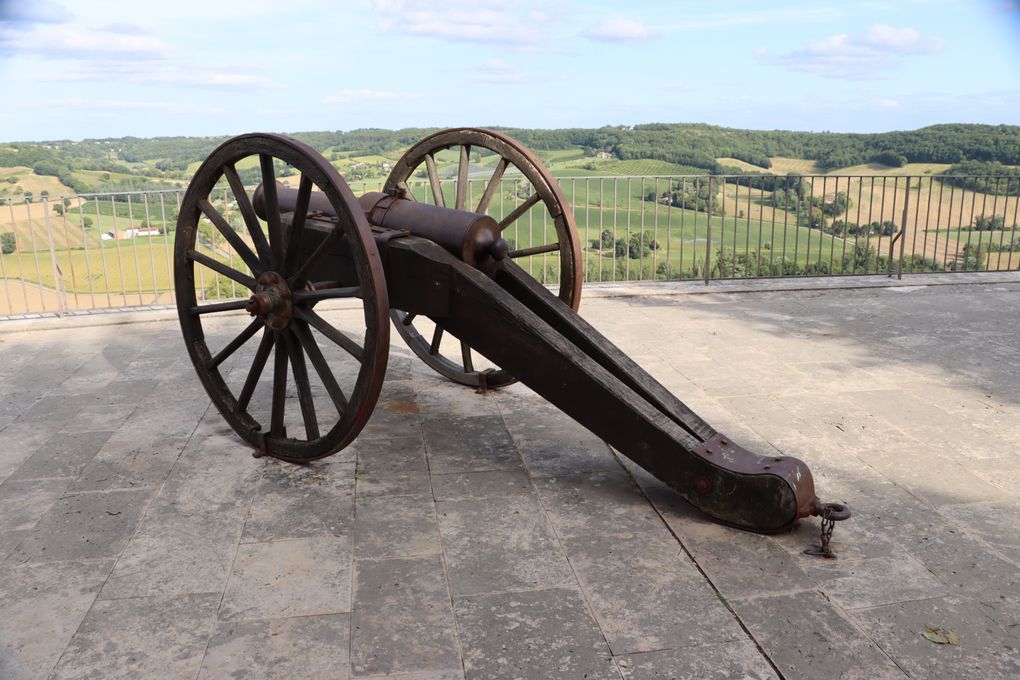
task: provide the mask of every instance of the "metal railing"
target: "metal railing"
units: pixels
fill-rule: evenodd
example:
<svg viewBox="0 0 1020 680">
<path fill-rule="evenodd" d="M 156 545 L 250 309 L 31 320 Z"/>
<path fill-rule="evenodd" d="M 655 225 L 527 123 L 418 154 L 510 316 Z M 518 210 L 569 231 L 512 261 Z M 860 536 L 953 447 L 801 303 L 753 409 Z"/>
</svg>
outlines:
<svg viewBox="0 0 1020 680">
<path fill-rule="evenodd" d="M 583 248 L 586 281 L 711 280 L 768 277 L 831 276 L 1013 270 L 1020 268 L 1020 178 L 1007 176 L 869 175 L 839 176 L 691 175 L 628 177 L 566 177 L 558 179 L 573 210 Z M 173 303 L 173 232 L 183 191 L 173 190 L 40 197 L 2 197 L 0 216 L 0 316 L 119 309 Z M 513 249 L 525 249 L 555 241 L 554 223 L 540 203 L 523 215 L 504 234 Z M 530 189 L 508 172 L 488 210 L 498 220 L 528 199 Z M 246 295 L 234 281 L 200 267 L 198 284 L 207 299 L 226 299 Z M 227 263 L 235 258 L 232 246 L 209 224 L 199 230 L 199 249 Z M 543 283 L 557 281 L 558 263 L 555 253 L 540 253 L 519 262 Z M 213 196 L 222 214 L 247 239 L 242 220 L 228 187 Z M 410 187 L 417 200 L 432 201 L 427 179 Z M 469 180 L 469 195 L 481 196 L 487 177 Z M 379 182 L 352 182 L 354 193 L 381 189 Z M 456 181 L 443 180 L 444 189 L 454 190 Z"/>
</svg>

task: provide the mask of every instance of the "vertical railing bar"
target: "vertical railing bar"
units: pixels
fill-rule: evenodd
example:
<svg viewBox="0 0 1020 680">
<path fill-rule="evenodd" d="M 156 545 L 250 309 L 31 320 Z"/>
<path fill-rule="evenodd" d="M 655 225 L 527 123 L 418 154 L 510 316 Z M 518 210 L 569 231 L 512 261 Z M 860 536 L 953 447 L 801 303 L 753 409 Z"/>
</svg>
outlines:
<svg viewBox="0 0 1020 680">
<path fill-rule="evenodd" d="M 844 212 L 844 224 L 843 233 L 841 237 L 842 244 L 841 253 L 841 265 L 840 270 L 841 274 L 846 274 L 846 268 L 847 264 L 846 253 L 847 242 L 849 234 L 849 215 L 852 192 L 851 177 L 847 175 L 847 190 L 846 194 L 847 198 L 846 205 Z"/>
<path fill-rule="evenodd" d="M 112 309 L 111 283 L 106 261 L 105 250 L 102 241 L 102 228 L 100 225 L 100 198 L 97 196 L 93 198 L 96 215 L 96 230 L 100 233 L 99 240 L 99 247 L 102 270 L 104 280 L 107 299 L 107 307 Z"/>
<path fill-rule="evenodd" d="M 900 232 L 900 237 L 899 241 L 900 245 L 899 260 L 897 274 L 897 279 L 902 280 L 903 266 L 906 239 L 905 234 L 909 217 L 910 191 L 910 176 L 905 176 L 906 190 L 904 197 L 904 203 L 902 217 L 902 224 Z M 916 228 L 916 219 L 915 221 L 915 230 Z"/>
<path fill-rule="evenodd" d="M 996 252 L 996 266 L 994 271 L 1001 271 L 1002 248 L 1005 231 L 1005 214 L 1003 214 L 1003 228 L 1000 232 L 1000 240 L 998 248 Z M 994 227 L 994 218 L 996 215 L 998 207 L 998 197 L 1000 190 L 1001 176 L 997 176 L 995 190 L 993 194 L 992 219 L 991 226 Z M 994 228 L 989 233 L 989 259 L 991 256 L 992 243 L 994 240 Z"/>
<path fill-rule="evenodd" d="M 159 297 L 158 286 L 158 275 L 155 263 L 155 258 L 153 248 L 153 240 L 151 234 L 147 238 L 148 249 L 153 280 L 153 304 L 157 303 Z M 149 201 L 149 192 L 143 193 L 143 206 L 145 217 L 144 223 L 147 231 L 151 232 L 153 228 L 152 225 L 153 219 L 150 214 Z"/>
<path fill-rule="evenodd" d="M 1014 223 L 1011 229 L 1011 245 L 1007 265 L 1007 269 L 1012 269 L 1012 253 L 1015 251 L 1020 252 L 1020 242 L 1017 241 L 1018 225 L 1018 218 L 1020 218 L 1020 178 L 1017 178 L 1016 183 L 1017 189 L 1014 198 Z M 1009 180 L 1007 180 L 1007 195 L 1009 192 Z M 1004 211 L 1008 210 L 1008 206 Z"/>
<path fill-rule="evenodd" d="M 962 239 L 967 190 L 965 185 L 961 190 L 960 212 L 959 217 L 959 224 L 957 238 L 957 255 L 959 258 L 960 250 L 961 250 L 960 243 Z M 968 271 L 967 264 L 967 258 L 964 254 L 964 271 Z M 972 193 L 971 199 L 973 214 L 974 199 L 976 195 Z M 970 235 L 968 231 L 968 244 Z"/>
<path fill-rule="evenodd" d="M 783 244 L 781 272 L 785 277 L 787 269 L 786 264 L 788 240 L 788 224 L 789 210 L 788 206 L 790 177 L 788 176 L 784 178 L 784 192 L 783 201 L 784 205 L 783 210 L 784 214 L 783 225 Z M 794 266 L 794 272 L 796 267 L 796 260 Z"/>
<path fill-rule="evenodd" d="M 234 261 L 235 251 L 229 241 L 224 236 L 224 240 L 227 253 L 228 265 L 232 267 L 234 266 Z M 229 226 L 229 213 L 227 195 L 227 189 L 225 186 L 222 192 L 223 194 L 224 208 L 224 218 L 227 219 Z M 231 298 L 238 298 L 236 284 L 238 283 L 230 278 L 231 286 Z"/>
<path fill-rule="evenodd" d="M 680 256 L 681 278 L 683 278 L 684 255 L 685 245 L 685 238 L 684 234 L 685 228 L 686 198 L 686 177 L 681 177 L 681 187 L 680 196 L 681 200 L 680 213 Z M 695 272 L 696 262 L 696 249 L 692 256 L 692 279 L 696 276 Z M 696 243 L 697 220 L 695 216 L 694 225 L 695 238 L 692 247 L 693 250 Z M 672 206 L 672 190 L 670 200 Z"/>
<path fill-rule="evenodd" d="M 938 246 L 939 232 L 941 228 L 941 219 L 943 199 L 944 189 L 946 182 L 945 180 L 939 180 L 940 189 L 937 207 L 935 237 L 933 247 L 933 260 L 938 262 Z M 946 262 L 944 257 L 940 268 L 944 273 L 946 270 Z M 930 182 L 934 182 L 934 178 L 930 178 Z M 947 233 L 947 241 L 948 239 L 948 231 Z"/>
<path fill-rule="evenodd" d="M 987 204 L 989 181 L 986 180 L 986 191 L 982 193 L 982 217 L 987 213 Z M 978 242 L 976 248 L 979 251 L 984 236 L 979 230 L 977 238 Z M 973 204 L 972 206 L 971 227 L 972 231 L 976 224 L 974 216 Z M 989 231 L 988 237 L 989 247 L 989 252 L 988 256 L 990 257 L 990 244 L 994 231 Z M 971 232 L 968 232 L 968 239 L 969 237 Z M 991 180 L 990 176 L 987 180 Z M 975 195 L 975 202 L 976 200 L 976 193 Z"/>
<path fill-rule="evenodd" d="M 616 244 L 618 236 L 618 177 L 613 177 L 613 190 L 614 194 L 613 199 L 613 250 L 612 281 L 616 282 L 617 270 L 617 253 Z"/>
<path fill-rule="evenodd" d="M 654 207 L 653 220 L 653 244 L 658 246 L 659 220 L 659 196 L 658 192 L 659 182 L 659 177 L 652 178 L 654 183 L 653 190 Z M 657 279 L 657 257 L 656 248 L 651 248 L 651 277 L 653 280 Z"/>
<path fill-rule="evenodd" d="M 799 239 L 801 216 L 801 209 L 800 205 L 801 199 L 801 195 L 803 191 L 803 177 L 797 176 L 797 186 L 795 204 L 795 244 L 793 272 L 796 275 L 799 262 Z"/>
<path fill-rule="evenodd" d="M 631 230 L 632 214 L 632 206 L 631 202 L 632 196 L 632 191 L 631 178 L 627 176 L 626 191 L 626 229 L 624 253 L 624 280 L 629 281 L 630 264 L 629 249 L 632 234 Z"/>
<path fill-rule="evenodd" d="M 0 277 L 2 275 L 4 292 L 7 305 L 8 314 L 14 314 L 14 308 L 10 293 L 10 281 L 6 267 L 6 259 L 8 255 L 3 253 L 2 247 L 0 250 Z M 14 247 L 17 252 L 17 237 L 16 226 L 13 220 L 13 207 L 12 205 L 10 213 L 12 219 L 11 226 L 11 230 L 15 243 Z M 11 199 L 5 199 L 5 202 L 10 203 Z M 26 286 L 22 285 L 21 287 L 24 292 Z"/>
<path fill-rule="evenodd" d="M 750 245 L 749 244 L 751 219 L 751 209 L 752 203 L 751 198 L 752 194 L 751 177 L 748 177 L 748 194 L 746 214 L 747 218 L 747 222 L 746 226 L 747 230 L 746 239 L 747 244 L 746 248 L 749 252 Z M 755 277 L 760 277 L 760 266 L 762 257 L 761 250 L 761 233 L 762 227 L 761 220 L 761 216 L 759 213 L 759 224 L 758 245 L 755 260 Z"/>
<path fill-rule="evenodd" d="M 807 243 L 806 244 L 805 267 L 805 274 L 807 274 L 811 263 L 810 256 L 810 251 L 812 240 L 812 228 L 810 227 L 811 217 L 811 213 L 814 208 L 814 186 L 817 176 L 811 176 L 808 203 L 806 210 L 807 217 L 806 234 Z"/>
<path fill-rule="evenodd" d="M 833 229 L 829 235 L 830 239 L 830 249 L 829 272 L 830 275 L 834 274 L 834 256 L 835 244 L 834 231 Z M 835 183 L 833 204 L 835 205 L 838 198 L 839 190 L 839 175 L 834 178 Z M 824 195 L 824 187 L 823 190 L 823 205 L 825 200 Z M 833 221 L 835 221 L 835 215 L 833 215 Z"/>
<path fill-rule="evenodd" d="M 892 213 L 890 221 L 895 224 L 897 219 L 896 210 L 896 201 L 900 191 L 900 177 L 894 177 L 892 180 Z M 889 233 L 889 247 L 888 262 L 886 262 L 886 267 L 887 273 L 891 275 L 892 269 L 892 250 L 896 245 L 896 241 L 897 233 Z M 900 236 L 900 241 L 903 241 L 903 231 L 905 227 L 902 223 L 899 232 Z M 883 185 L 888 179 L 882 179 Z"/>
<path fill-rule="evenodd" d="M 673 177 L 666 177 L 666 183 L 668 198 L 666 205 L 666 241 L 665 264 L 666 280 L 671 279 L 671 253 L 672 219 L 672 187 Z M 681 262 L 681 273 L 682 271 L 682 260 Z"/>
<path fill-rule="evenodd" d="M 9 200 L 8 202 L 12 231 L 15 235 L 15 252 L 17 255 L 18 270 L 20 275 L 22 295 L 26 313 L 31 311 L 28 301 L 28 287 L 26 277 L 26 272 L 23 261 L 21 243 L 17 233 L 17 222 L 13 208 L 13 200 Z"/>
<path fill-rule="evenodd" d="M 54 285 L 57 297 L 58 309 L 58 316 L 63 317 L 66 312 L 66 302 L 63 290 L 62 272 L 57 261 L 55 243 L 50 213 L 48 196 L 42 196 L 43 219 L 47 234 L 47 238 L 54 279 Z"/>
<path fill-rule="evenodd" d="M 140 271 L 140 263 L 138 253 L 138 233 L 139 229 L 136 225 L 133 214 L 132 195 L 127 193 L 129 227 L 135 230 L 132 240 L 132 246 L 138 291 L 139 305 L 144 305 L 143 288 Z"/>
<path fill-rule="evenodd" d="M 46 311 L 46 305 L 43 293 L 44 285 L 41 273 L 41 266 L 39 262 L 38 249 L 34 231 L 34 222 L 31 211 L 31 202 L 26 200 L 25 204 L 27 221 L 28 223 L 30 238 L 33 250 L 33 259 L 35 264 L 36 274 L 36 280 L 38 283 L 38 289 L 41 307 L 39 311 Z"/>
<path fill-rule="evenodd" d="M 127 297 L 125 275 L 120 244 L 120 240 L 117 227 L 117 208 L 115 200 L 115 195 L 111 193 L 110 198 L 111 213 L 112 212 L 114 240 L 120 276 L 122 295 L 123 299 L 121 305 L 126 307 L 127 303 Z"/>
<path fill-rule="evenodd" d="M 946 242 L 944 248 L 944 262 L 947 266 L 949 243 L 951 239 L 951 226 L 953 210 L 953 204 L 955 193 L 955 183 L 950 183 L 950 188 L 949 205 L 947 211 L 947 229 Z M 956 258 L 954 254 L 954 266 L 952 270 L 955 271 L 955 262 Z"/>
<path fill-rule="evenodd" d="M 773 262 L 775 246 L 774 231 L 775 233 L 775 207 L 773 204 L 772 209 L 769 248 L 769 257 L 768 276 L 774 275 Z M 761 242 L 762 236 L 765 206 L 764 195 L 764 186 L 765 180 L 762 178 L 760 186 L 759 204 L 760 206 L 760 216 L 759 237 Z M 774 196 L 776 185 L 775 180 L 772 180 L 773 194 Z"/>
<path fill-rule="evenodd" d="M 921 191 L 923 184 L 923 177 L 918 175 L 918 192 L 917 199 L 915 203 L 915 208 L 913 234 L 911 250 L 910 268 L 908 272 L 913 273 L 915 268 L 917 235 L 919 229 L 920 221 L 919 217 L 920 215 L 919 209 L 921 202 Z M 908 191 L 912 188 L 908 184 Z M 927 218 L 925 224 L 927 227 Z M 923 262 L 923 254 L 922 259 Z"/>
<path fill-rule="evenodd" d="M 165 204 L 165 192 L 159 193 L 160 205 L 160 211 L 165 258 L 167 265 L 167 271 L 169 286 L 169 294 L 171 302 L 176 301 L 176 294 L 173 275 L 173 268 L 171 260 L 171 250 L 168 237 L 169 229 L 167 224 Z"/>
<path fill-rule="evenodd" d="M 583 272 L 585 282 L 590 281 L 590 270 L 589 263 L 591 251 L 590 226 L 590 178 L 585 177 L 585 206 L 584 210 L 585 220 L 585 247 L 584 245 L 585 256 L 583 260 L 584 264 L 584 268 Z"/>
<path fill-rule="evenodd" d="M 713 182 L 713 176 L 709 174 L 708 181 L 708 197 L 706 203 L 707 225 L 706 248 L 706 261 L 704 279 L 705 277 L 705 286 L 709 285 L 709 281 L 711 273 L 711 256 L 712 234 L 712 208 L 714 199 Z M 700 197 L 700 186 L 697 186 L 698 194 Z"/>
<path fill-rule="evenodd" d="M 598 261 L 598 282 L 603 281 L 603 274 L 604 248 L 602 244 L 602 234 L 604 230 L 604 219 L 605 197 L 604 178 L 599 178 L 600 187 L 599 190 L 599 235 L 600 247 Z"/>
<path fill-rule="evenodd" d="M 736 278 L 737 245 L 738 239 L 738 227 L 737 216 L 739 213 L 739 182 L 735 186 L 733 212 L 732 212 L 733 234 L 733 244 L 731 258 L 732 266 L 731 264 L 730 278 Z M 725 230 L 725 224 L 727 215 L 725 208 L 725 193 L 728 182 L 726 177 L 720 177 L 721 183 L 721 193 L 722 197 L 721 202 L 722 207 L 720 219 L 722 233 L 724 236 Z M 721 245 L 725 243 L 724 237 L 721 235 L 720 240 Z M 721 267 L 725 258 L 720 258 L 719 262 Z M 724 273 L 720 269 L 720 278 L 724 278 Z"/>
<path fill-rule="evenodd" d="M 63 197 L 59 197 L 61 208 L 62 206 L 61 218 L 69 267 L 71 272 L 71 285 L 74 298 L 74 306 L 75 310 L 80 308 L 77 280 L 73 254 L 71 246 L 70 236 L 68 231 L 67 206 L 63 206 Z M 66 286 L 65 288 L 65 301 L 66 299 Z"/>
</svg>

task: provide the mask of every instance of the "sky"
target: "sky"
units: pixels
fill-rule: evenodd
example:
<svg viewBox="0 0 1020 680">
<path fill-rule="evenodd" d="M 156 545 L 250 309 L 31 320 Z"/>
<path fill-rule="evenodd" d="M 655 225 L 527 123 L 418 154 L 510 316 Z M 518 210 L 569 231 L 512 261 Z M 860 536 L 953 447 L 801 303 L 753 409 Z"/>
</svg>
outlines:
<svg viewBox="0 0 1020 680">
<path fill-rule="evenodd" d="M 701 122 L 738 128 L 860 132 L 912 129 L 940 122 L 1020 124 L 1020 0 L 729 0 L 725 2 L 642 0 L 154 0 L 0 0 L 0 141 L 33 141 L 131 136 L 222 135 L 250 132 L 458 126 L 592 127 L 660 122 Z"/>
</svg>

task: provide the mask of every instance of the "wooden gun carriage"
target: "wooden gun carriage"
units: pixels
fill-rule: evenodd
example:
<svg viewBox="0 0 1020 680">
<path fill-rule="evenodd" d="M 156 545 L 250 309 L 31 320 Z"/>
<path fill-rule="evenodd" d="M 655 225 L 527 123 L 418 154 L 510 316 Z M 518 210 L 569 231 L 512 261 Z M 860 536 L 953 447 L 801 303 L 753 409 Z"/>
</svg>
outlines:
<svg viewBox="0 0 1020 680">
<path fill-rule="evenodd" d="M 438 131 L 417 143 L 397 162 L 381 190 L 356 197 L 335 168 L 318 153 L 294 139 L 268 134 L 246 134 L 225 142 L 200 166 L 183 199 L 176 232 L 174 270 L 179 317 L 190 357 L 214 404 L 233 429 L 260 454 L 300 463 L 332 455 L 353 441 L 368 421 L 381 390 L 387 366 L 390 322 L 416 355 L 446 378 L 484 391 L 520 380 L 717 521 L 760 533 L 787 529 L 800 518 L 818 514 L 829 522 L 850 516 L 847 506 L 819 502 L 808 467 L 797 458 L 753 454 L 710 426 L 577 314 L 582 282 L 581 248 L 573 216 L 561 189 L 533 154 L 504 134 L 479 128 Z M 554 225 L 554 239 L 519 249 L 502 237 L 508 228 L 534 209 Z M 249 297 L 220 303 L 203 301 L 204 279 L 219 276 Z M 540 255 L 553 261 L 551 291 L 516 262 Z M 479 197 L 470 192 L 471 156 L 481 150 L 486 154 L 488 179 Z M 493 217 L 494 201 L 508 177 L 527 189 L 515 192 L 513 209 Z M 199 227 L 208 222 L 233 250 L 227 261 L 213 252 Z M 207 341 L 205 325 L 212 319 L 239 323 L 226 342 Z M 407 183 L 416 173 L 428 178 L 426 201 L 416 200 Z M 262 182 L 250 196 L 240 176 L 243 168 L 257 168 Z M 457 162 L 445 185 L 456 190 L 448 197 L 437 161 L 440 156 Z M 217 205 L 230 205 L 244 222 L 237 231 Z M 298 180 L 296 188 L 277 183 L 282 168 Z M 268 392 L 268 404 L 258 408 L 252 395 Z M 271 357 L 268 388 L 258 389 Z M 247 309 L 252 319 L 224 313 Z"/>
</svg>

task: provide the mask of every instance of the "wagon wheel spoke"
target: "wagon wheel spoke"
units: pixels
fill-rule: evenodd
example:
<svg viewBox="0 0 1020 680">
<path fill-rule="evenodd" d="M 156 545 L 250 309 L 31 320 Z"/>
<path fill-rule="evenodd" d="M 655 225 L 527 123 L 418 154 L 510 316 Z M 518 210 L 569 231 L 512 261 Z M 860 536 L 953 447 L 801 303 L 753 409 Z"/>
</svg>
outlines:
<svg viewBox="0 0 1020 680">
<path fill-rule="evenodd" d="M 320 243 L 308 258 L 295 273 L 288 278 L 288 283 L 292 290 L 303 286 L 310 274 L 321 259 L 328 253 L 334 242 L 344 231 L 338 224 Z"/>
<path fill-rule="evenodd" d="M 257 287 L 255 279 L 223 263 L 195 250 L 187 250 L 188 259 L 198 262 L 215 271 L 253 290 Z"/>
<path fill-rule="evenodd" d="M 358 285 L 354 287 L 341 287 L 293 291 L 292 295 L 294 302 L 308 304 L 327 299 L 333 299 L 361 297 L 361 289 Z"/>
<path fill-rule="evenodd" d="M 309 329 L 307 323 L 302 320 L 296 320 L 293 324 L 294 333 L 310 360 L 313 367 L 323 384 L 338 412 L 342 415 L 347 408 L 348 402 L 340 386 L 336 380 L 327 362 Z"/>
<path fill-rule="evenodd" d="M 349 353 L 361 363 L 363 360 L 363 348 L 351 339 L 335 328 L 310 308 L 295 308 L 295 314 L 301 319 L 309 324 L 333 342 Z"/>
<path fill-rule="evenodd" d="M 487 213 L 488 207 L 501 184 L 502 178 L 508 164 L 507 159 L 501 157 L 497 164 L 491 177 L 475 210 L 476 213 L 483 214 Z"/>
<path fill-rule="evenodd" d="M 286 330 L 284 338 L 291 366 L 292 373 L 298 393 L 298 397 L 307 440 L 318 439 L 320 435 L 307 369 L 300 344 L 292 332 Z"/>
<path fill-rule="evenodd" d="M 455 208 L 458 210 L 464 210 L 466 205 L 467 198 L 470 149 L 470 145 L 465 144 L 460 147 L 460 154 L 458 166 L 458 170 Z"/>
<path fill-rule="evenodd" d="M 434 156 L 428 153 L 425 157 L 425 162 L 428 176 L 432 191 L 435 204 L 439 206 L 445 207 L 445 202 L 437 170 Z"/>
<path fill-rule="evenodd" d="M 236 411 L 241 412 L 246 410 L 267 362 L 270 353 L 275 343 L 275 334 L 267 328 L 256 352 L 253 362 L 237 400 Z"/>
<path fill-rule="evenodd" d="M 304 230 L 313 183 L 308 177 L 302 174 L 299 183 L 299 187 L 286 248 L 283 270 L 284 275 L 293 271 L 297 265 L 297 260 L 300 253 L 300 246 Z"/>
<path fill-rule="evenodd" d="M 270 431 L 269 434 L 274 437 L 280 437 L 285 436 L 284 421 L 286 398 L 288 354 L 285 342 L 278 338 L 276 342 L 272 392 Z"/>
<path fill-rule="evenodd" d="M 202 199 L 198 203 L 200 209 L 235 250 L 239 256 L 256 275 L 262 272 L 262 266 L 258 258 L 234 230 L 229 223 L 208 200 Z"/>
<path fill-rule="evenodd" d="M 553 252 L 557 252 L 560 248 L 559 242 L 550 244 L 511 251 L 508 256 L 512 259 Z"/>
<path fill-rule="evenodd" d="M 465 372 L 470 373 L 474 371 L 472 357 L 472 351 L 469 345 L 465 341 L 460 341 L 462 360 Z"/>
<path fill-rule="evenodd" d="M 236 337 L 207 362 L 208 368 L 214 368 L 218 366 L 256 334 L 259 329 L 265 327 L 260 319 L 255 319 Z"/>
<path fill-rule="evenodd" d="M 259 155 L 262 179 L 263 195 L 267 225 L 268 225 L 270 247 L 272 256 L 271 260 L 273 269 L 279 269 L 283 263 L 285 246 L 277 193 L 277 187 L 272 155 L 263 153 Z"/>
<path fill-rule="evenodd" d="M 434 356 L 438 354 L 444 332 L 443 327 L 436 325 L 430 345 L 429 353 Z"/>
<path fill-rule="evenodd" d="M 196 305 L 189 308 L 192 315 L 199 315 L 203 314 L 244 309 L 248 304 L 248 300 L 237 300 L 233 301 L 203 305 Z"/>
<path fill-rule="evenodd" d="M 263 268 L 267 268 L 271 260 L 271 251 L 254 208 L 233 163 L 227 164 L 222 169 L 228 181 L 251 238 L 254 244 Z"/>
<path fill-rule="evenodd" d="M 499 222 L 499 228 L 501 232 L 505 230 L 533 207 L 540 202 L 541 198 L 536 191 L 531 196 L 518 206 L 508 215 L 504 219 Z"/>
</svg>

